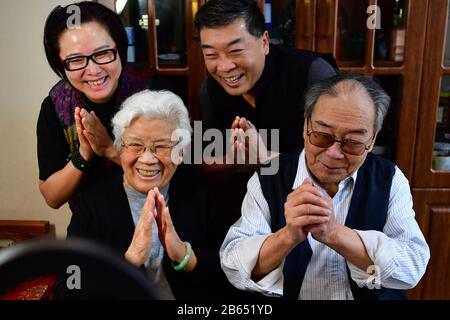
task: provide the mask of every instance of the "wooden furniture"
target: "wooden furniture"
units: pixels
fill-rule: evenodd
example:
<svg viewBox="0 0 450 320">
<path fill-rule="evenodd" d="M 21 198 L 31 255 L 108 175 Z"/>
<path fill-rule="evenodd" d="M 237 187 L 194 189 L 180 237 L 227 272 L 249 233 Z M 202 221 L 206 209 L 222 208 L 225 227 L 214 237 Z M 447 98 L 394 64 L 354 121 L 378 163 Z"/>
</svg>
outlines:
<svg viewBox="0 0 450 320">
<path fill-rule="evenodd" d="M 32 280 L 21 283 L 15 288 L 8 292 L 4 295 L 0 296 L 0 300 L 51 300 L 53 297 L 53 293 L 56 283 L 57 279 L 55 275 L 48 275 L 46 276 L 39 277 Z"/>
<path fill-rule="evenodd" d="M 450 263 L 450 168 L 435 159 L 438 152 L 444 152 L 443 157 L 448 156 L 450 162 L 450 151 L 437 150 L 438 146 L 445 149 L 450 145 L 450 34 L 448 36 L 449 0 L 416 0 L 412 1 L 394 0 L 272 0 L 272 26 L 275 36 L 286 42 L 292 41 L 296 47 L 334 54 L 342 72 L 353 72 L 364 73 L 377 78 L 391 97 L 393 104 L 378 139 L 383 155 L 395 161 L 409 179 L 411 184 L 417 220 L 430 246 L 431 257 L 427 272 L 417 287 L 409 292 L 409 297 L 415 299 L 450 299 L 450 273 L 447 268 Z M 404 61 L 393 61 L 386 53 L 386 43 L 392 42 L 393 16 L 398 7 L 402 8 L 405 30 Z M 381 29 L 368 29 L 373 6 L 379 6 Z M 293 38 L 276 30 L 280 22 L 287 24 L 289 19 L 294 19 Z M 283 6 L 287 8 L 295 2 L 294 15 L 283 16 Z"/>
<path fill-rule="evenodd" d="M 450 85 L 450 58 L 449 7 L 449 0 L 434 0 L 429 2 L 427 13 L 426 38 L 425 45 L 418 124 L 418 132 L 416 136 L 416 145 L 414 157 L 414 166 L 412 183 L 415 208 L 418 220 L 429 244 L 431 252 L 431 257 L 427 273 L 414 293 L 414 298 L 429 299 L 450 299 L 450 272 L 448 267 L 450 263 L 450 168 L 436 162 L 445 158 L 450 164 L 450 108 L 448 104 Z M 439 149 L 438 144 L 446 146 L 447 151 Z"/>
<path fill-rule="evenodd" d="M 0 220 L 0 240 L 8 240 L 8 246 L 20 243 L 36 238 L 55 238 L 55 230 L 54 226 L 50 225 L 49 221 L 31 220 Z M 48 300 L 52 298 L 52 294 L 56 281 L 56 277 L 53 275 L 45 275 L 19 284 L 13 289 L 2 296 L 0 296 L 0 300 Z M 0 250 L 2 247 L 0 244 Z"/>
<path fill-rule="evenodd" d="M 0 220 L 0 239 L 8 239 L 12 241 L 12 244 L 20 243 L 29 240 L 33 238 L 42 237 L 46 237 L 55 238 L 55 231 L 54 226 L 50 225 L 49 221 L 35 220 Z"/>
<path fill-rule="evenodd" d="M 188 108 L 191 118 L 196 120 L 200 118 L 197 106 L 198 95 L 201 85 L 206 74 L 201 49 L 197 42 L 194 27 L 194 17 L 199 7 L 204 4 L 205 0 L 130 0 L 126 1 L 106 0 L 97 1 L 115 10 L 121 17 L 127 29 L 132 35 L 134 42 L 131 51 L 135 55 L 135 59 L 131 59 L 136 68 L 149 78 L 151 89 L 169 89 L 181 96 Z"/>
<path fill-rule="evenodd" d="M 409 6 L 405 6 L 406 14 L 406 41 L 404 58 L 402 62 L 393 61 L 387 57 L 383 57 L 378 52 L 383 50 L 389 51 L 389 38 L 392 25 L 392 17 L 394 0 L 379 2 L 381 29 L 367 29 L 367 22 L 370 17 L 366 12 L 369 5 L 376 5 L 377 1 L 331 0 L 296 0 L 296 16 L 295 43 L 297 47 L 322 52 L 332 53 L 335 57 L 342 72 L 363 73 L 377 78 L 392 98 L 392 106 L 377 142 L 380 152 L 390 159 L 395 160 L 408 177 L 411 178 L 417 125 L 425 34 L 426 16 L 422 14 L 427 10 L 428 0 L 409 1 Z M 401 142 L 396 138 L 401 134 Z"/>
</svg>

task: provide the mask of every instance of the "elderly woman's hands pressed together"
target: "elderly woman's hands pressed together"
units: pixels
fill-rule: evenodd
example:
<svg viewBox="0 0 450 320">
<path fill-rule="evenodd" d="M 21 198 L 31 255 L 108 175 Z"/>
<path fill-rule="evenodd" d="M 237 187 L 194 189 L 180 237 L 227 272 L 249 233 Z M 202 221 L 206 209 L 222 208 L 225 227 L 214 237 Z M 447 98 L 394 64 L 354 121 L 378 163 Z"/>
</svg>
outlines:
<svg viewBox="0 0 450 320">
<path fill-rule="evenodd" d="M 187 246 L 179 237 L 173 225 L 169 210 L 162 195 L 157 187 L 148 192 L 146 201 L 142 209 L 140 217 L 134 233 L 132 243 L 125 254 L 125 258 L 134 265 L 139 266 L 143 265 L 148 259 L 152 244 L 152 235 L 151 231 L 153 220 L 157 221 L 159 239 L 171 260 L 180 263 L 186 255 L 188 250 Z M 189 272 L 195 268 L 197 262 L 194 251 L 184 270 Z"/>
</svg>

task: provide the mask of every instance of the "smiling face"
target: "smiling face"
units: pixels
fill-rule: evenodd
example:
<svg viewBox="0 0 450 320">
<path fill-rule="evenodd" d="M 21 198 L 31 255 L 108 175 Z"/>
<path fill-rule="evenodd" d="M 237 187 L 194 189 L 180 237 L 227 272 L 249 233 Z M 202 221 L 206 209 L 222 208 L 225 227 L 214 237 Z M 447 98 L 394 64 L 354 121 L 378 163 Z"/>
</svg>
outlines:
<svg viewBox="0 0 450 320">
<path fill-rule="evenodd" d="M 90 60 L 86 68 L 75 71 L 65 71 L 66 76 L 73 87 L 80 91 L 91 101 L 95 103 L 105 103 L 113 96 L 117 87 L 122 68 L 120 58 L 117 53 L 116 60 L 107 64 L 99 65 Z M 96 52 L 108 49 L 114 49 L 115 43 L 105 28 L 96 22 L 83 23 L 79 29 L 68 29 L 62 33 L 59 39 L 60 57 L 63 60 L 73 57 L 80 56 L 88 56 Z"/>
<path fill-rule="evenodd" d="M 171 159 L 171 153 L 169 149 L 166 155 L 156 157 L 152 154 L 148 147 L 140 156 L 133 152 L 131 148 L 123 147 L 121 151 L 121 161 L 124 174 L 124 184 L 128 187 L 140 192 L 145 193 L 155 187 L 161 188 L 167 185 L 172 177 L 176 170 L 177 166 Z M 141 117 L 132 121 L 129 127 L 124 130 L 123 136 L 123 140 L 128 143 L 132 143 L 144 145 L 151 145 L 157 143 L 165 144 L 170 143 L 171 136 L 175 128 L 171 123 L 161 119 L 148 119 Z"/>
<path fill-rule="evenodd" d="M 260 77 L 263 71 L 265 62 L 265 57 L 269 52 L 269 44 L 267 31 L 260 38 L 256 38 L 247 31 L 244 19 L 238 19 L 226 26 L 214 28 L 202 28 L 200 32 L 201 45 L 206 67 L 211 76 L 231 95 L 250 95 L 254 96 L 253 87 Z"/>
<path fill-rule="evenodd" d="M 336 189 L 339 182 L 350 176 L 362 165 L 366 158 L 368 153 L 373 147 L 375 139 L 372 140 L 374 133 L 375 110 L 370 98 L 366 92 L 362 87 L 357 87 L 350 91 L 342 89 L 349 84 L 342 82 L 336 86 L 339 95 L 335 97 L 328 95 L 324 95 L 319 98 L 312 113 L 310 124 L 305 118 L 303 136 L 305 140 L 305 150 L 306 162 L 309 170 L 320 183 L 327 191 Z M 334 143 L 330 148 L 323 148 L 317 147 L 311 144 L 307 135 L 308 129 L 311 131 L 319 131 L 333 135 L 338 139 L 349 139 L 361 142 L 371 147 L 362 154 L 358 156 L 352 155 L 342 152 L 339 143 Z"/>
</svg>

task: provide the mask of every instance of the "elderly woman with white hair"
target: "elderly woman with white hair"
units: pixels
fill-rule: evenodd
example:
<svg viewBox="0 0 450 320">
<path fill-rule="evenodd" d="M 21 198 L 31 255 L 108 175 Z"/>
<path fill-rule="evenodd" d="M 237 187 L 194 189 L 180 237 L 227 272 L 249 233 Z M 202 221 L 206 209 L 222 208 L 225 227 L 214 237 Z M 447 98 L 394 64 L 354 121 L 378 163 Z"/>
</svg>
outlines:
<svg viewBox="0 0 450 320">
<path fill-rule="evenodd" d="M 192 165 L 180 164 L 184 150 L 189 146 L 192 129 L 190 125 L 188 113 L 181 99 L 170 91 L 152 91 L 146 90 L 133 95 L 124 102 L 121 109 L 112 120 L 115 144 L 119 151 L 123 172 L 101 181 L 87 190 L 81 197 L 78 205 L 73 210 L 73 214 L 68 230 L 68 237 L 83 237 L 103 243 L 120 252 L 129 262 L 145 270 L 150 282 L 159 290 L 162 299 L 205 298 L 222 297 L 233 289 L 226 279 L 220 268 L 218 250 L 228 228 L 223 222 L 223 202 L 202 174 L 194 169 Z"/>
</svg>

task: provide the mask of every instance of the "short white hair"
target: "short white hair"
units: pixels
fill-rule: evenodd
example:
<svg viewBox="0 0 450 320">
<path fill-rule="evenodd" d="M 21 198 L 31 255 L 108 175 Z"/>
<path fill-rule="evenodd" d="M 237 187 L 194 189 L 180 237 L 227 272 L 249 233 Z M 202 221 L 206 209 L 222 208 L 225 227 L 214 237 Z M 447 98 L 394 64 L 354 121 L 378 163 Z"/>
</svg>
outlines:
<svg viewBox="0 0 450 320">
<path fill-rule="evenodd" d="M 190 122 L 188 111 L 181 98 L 172 92 L 164 90 L 158 91 L 145 90 L 134 94 L 124 101 L 120 109 L 112 119 L 113 133 L 115 138 L 114 146 L 121 151 L 123 134 L 125 130 L 135 118 L 144 117 L 148 119 L 161 119 L 166 121 L 175 127 L 174 133 L 177 139 L 182 138 L 180 144 L 184 150 L 188 147 L 191 141 L 192 128 Z"/>
</svg>

